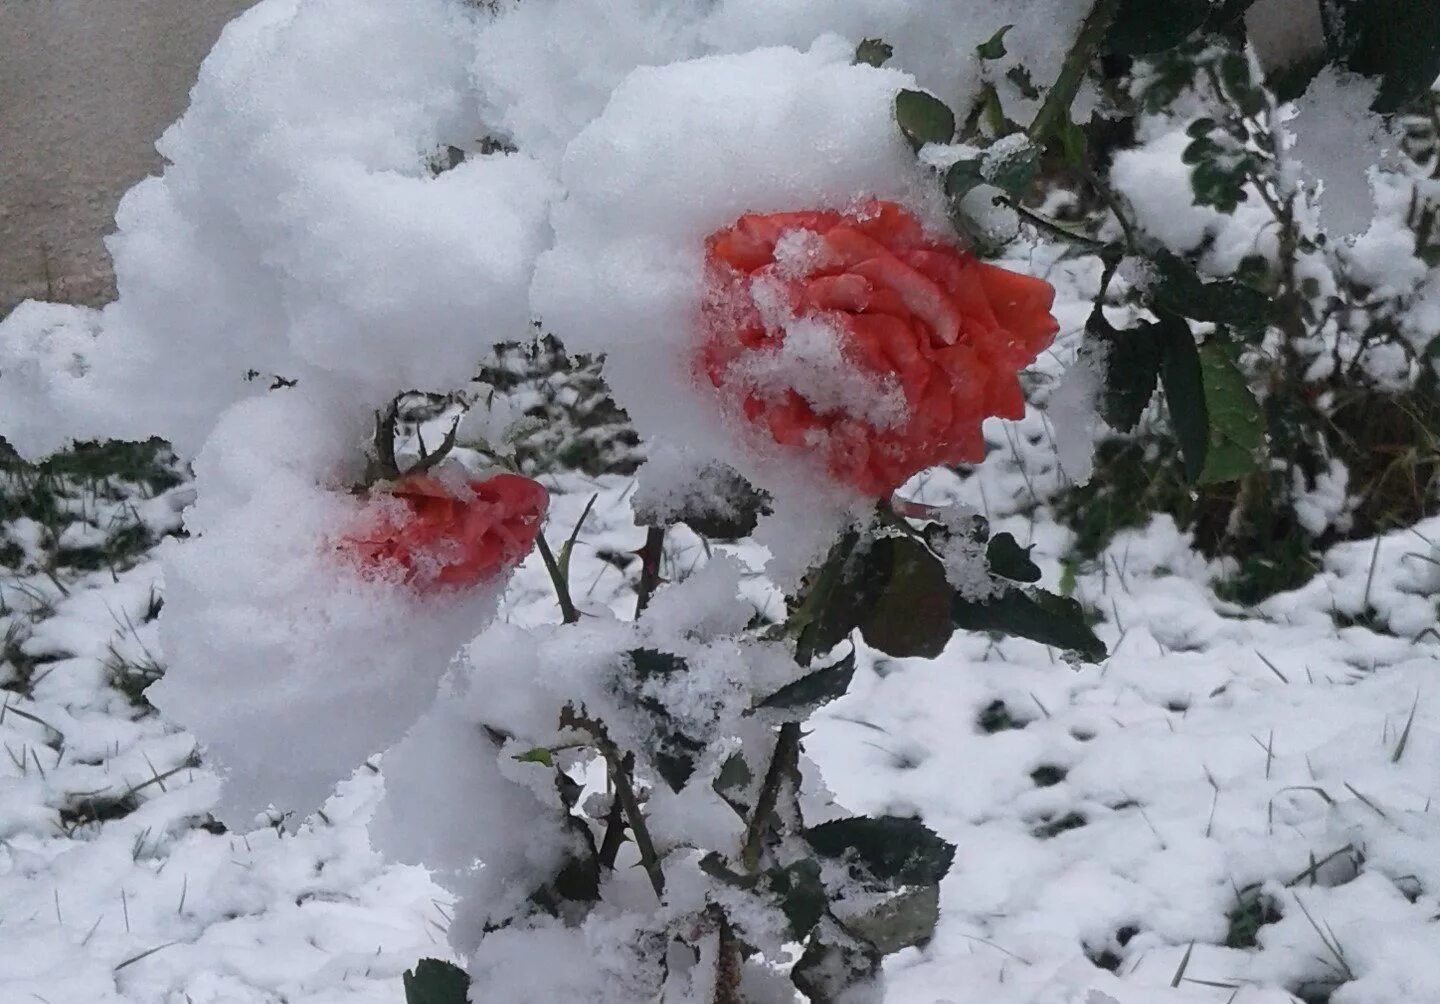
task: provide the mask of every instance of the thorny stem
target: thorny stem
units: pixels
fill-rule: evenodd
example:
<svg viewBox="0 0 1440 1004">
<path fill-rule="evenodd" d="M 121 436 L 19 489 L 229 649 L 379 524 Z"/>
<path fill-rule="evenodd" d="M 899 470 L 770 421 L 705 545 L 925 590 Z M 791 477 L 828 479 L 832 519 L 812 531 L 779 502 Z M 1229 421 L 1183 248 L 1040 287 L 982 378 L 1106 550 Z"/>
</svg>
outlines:
<svg viewBox="0 0 1440 1004">
<path fill-rule="evenodd" d="M 1026 132 L 1033 143 L 1043 143 L 1054 129 L 1063 113 L 1067 113 L 1083 80 L 1086 70 L 1119 8 L 1120 0 L 1096 0 L 1080 29 L 1072 46 L 1066 56 L 1054 83 L 1050 88 L 1042 106 Z"/>
<path fill-rule="evenodd" d="M 713 1004 L 746 1004 L 740 992 L 740 984 L 743 973 L 743 962 L 739 946 L 727 918 L 721 910 L 719 912 L 717 942 L 717 970 L 715 990 L 712 1000 Z"/>
<path fill-rule="evenodd" d="M 628 755 L 623 755 L 609 736 L 602 723 L 577 712 L 568 705 L 561 713 L 561 726 L 582 729 L 594 738 L 596 747 L 608 764 L 615 787 L 617 800 L 622 808 L 640 855 L 642 865 L 658 898 L 663 900 L 664 888 L 664 874 L 631 781 Z"/>
<path fill-rule="evenodd" d="M 769 821 L 777 806 L 782 785 L 798 756 L 801 736 L 799 722 L 786 722 L 780 727 L 772 757 L 747 828 L 741 858 L 746 870 L 753 873 L 758 869 L 764 839 L 769 828 Z"/>
<path fill-rule="evenodd" d="M 619 850 L 624 840 L 625 818 L 625 810 L 618 793 L 618 785 L 615 778 L 616 772 L 612 770 L 610 775 L 612 784 L 616 786 L 617 792 L 607 815 L 605 832 L 597 855 L 600 866 L 613 871 Z M 634 754 L 626 753 L 621 763 L 622 770 L 627 773 L 633 771 Z"/>
<path fill-rule="evenodd" d="M 563 623 L 568 624 L 578 623 L 580 616 L 571 598 L 566 580 L 558 565 L 552 552 L 542 533 L 536 537 L 536 544 L 554 586 L 562 613 Z"/>
<path fill-rule="evenodd" d="M 643 613 L 661 581 L 660 568 L 665 532 L 664 527 L 648 527 L 645 541 L 639 552 L 642 562 L 641 575 L 637 590 L 636 619 Z"/>
</svg>

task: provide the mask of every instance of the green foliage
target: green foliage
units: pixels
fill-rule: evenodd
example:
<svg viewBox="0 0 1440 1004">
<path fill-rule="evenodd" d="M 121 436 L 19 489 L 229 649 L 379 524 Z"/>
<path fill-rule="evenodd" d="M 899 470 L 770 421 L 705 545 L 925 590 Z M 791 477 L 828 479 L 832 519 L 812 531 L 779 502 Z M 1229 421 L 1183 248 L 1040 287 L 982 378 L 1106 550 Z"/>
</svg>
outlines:
<svg viewBox="0 0 1440 1004">
<path fill-rule="evenodd" d="M 514 455 L 525 473 L 532 475 L 562 470 L 580 471 L 593 476 L 609 473 L 626 474 L 635 472 L 644 456 L 638 438 L 625 412 L 615 404 L 602 378 L 602 361 L 593 357 L 568 355 L 559 341 L 547 335 L 530 342 L 501 345 L 479 373 L 479 381 L 521 401 L 530 428 L 514 443 Z"/>
<path fill-rule="evenodd" d="M 893 47 L 878 38 L 865 38 L 858 44 L 854 59 L 854 63 L 879 67 L 884 65 L 893 55 Z"/>
<path fill-rule="evenodd" d="M 884 537 L 876 542 L 872 554 L 876 570 L 888 568 L 887 582 L 876 601 L 866 610 L 858 625 L 867 643 L 892 656 L 934 658 L 943 650 L 953 631 L 948 609 L 949 596 L 953 591 L 947 580 L 944 568 L 932 552 L 914 537 Z"/>
<path fill-rule="evenodd" d="M 847 692 L 855 670 L 855 653 L 853 649 L 835 663 L 810 673 L 798 680 L 783 687 L 760 702 L 759 708 L 798 713 L 804 718 L 819 707 L 843 696 Z"/>
<path fill-rule="evenodd" d="M 1204 379 L 1198 349 L 1187 324 L 1177 315 L 1166 312 L 1161 314 L 1158 328 L 1161 344 L 1161 381 L 1175 434 L 1183 457 L 1187 479 L 1192 483 L 1198 482 L 1205 468 L 1209 442 L 1209 416 L 1204 391 Z"/>
<path fill-rule="evenodd" d="M 996 632 L 1005 635 L 1025 638 L 1074 653 L 1089 662 L 1105 659 L 1106 649 L 1090 627 L 1082 607 L 1074 600 L 1037 589 L 1023 590 L 1010 587 L 998 596 L 983 602 L 965 599 L 957 595 L 952 602 L 951 613 L 955 627 L 966 630 Z"/>
<path fill-rule="evenodd" d="M 1213 339 L 1200 348 L 1200 357 L 1206 409 L 1209 417 L 1210 435 L 1204 467 L 1197 480 L 1200 485 L 1237 480 L 1256 470 L 1265 440 L 1265 422 L 1259 405 L 1250 391 L 1243 376 L 1221 341 Z"/>
<path fill-rule="evenodd" d="M 470 979 L 464 970 L 450 962 L 433 959 L 423 959 L 418 962 L 415 968 L 402 974 L 406 1004 L 467 1004 Z"/>
<path fill-rule="evenodd" d="M 899 92 L 895 100 L 895 115 L 900 128 L 913 147 L 917 150 L 929 143 L 945 144 L 951 142 L 956 132 L 956 121 L 953 111 L 940 99 L 926 92 L 907 89 Z"/>
<path fill-rule="evenodd" d="M 1011 533 L 1000 533 L 991 537 L 987 549 L 987 562 L 993 573 L 1018 582 L 1031 583 L 1037 582 L 1041 577 L 1041 571 L 1030 557 L 1030 552 L 1034 549 L 1034 545 L 1022 548 Z"/>
<path fill-rule="evenodd" d="M 855 879 L 903 885 L 936 885 L 947 873 L 953 861 L 956 847 L 938 836 L 918 819 L 889 816 L 875 817 L 858 816 L 827 822 L 803 831 L 804 839 L 820 856 L 849 862 Z"/>
<path fill-rule="evenodd" d="M 981 60 L 995 60 L 1003 58 L 1007 53 L 1003 38 L 1015 25 L 1007 24 L 998 29 L 988 40 L 976 47 L 976 53 Z"/>
</svg>

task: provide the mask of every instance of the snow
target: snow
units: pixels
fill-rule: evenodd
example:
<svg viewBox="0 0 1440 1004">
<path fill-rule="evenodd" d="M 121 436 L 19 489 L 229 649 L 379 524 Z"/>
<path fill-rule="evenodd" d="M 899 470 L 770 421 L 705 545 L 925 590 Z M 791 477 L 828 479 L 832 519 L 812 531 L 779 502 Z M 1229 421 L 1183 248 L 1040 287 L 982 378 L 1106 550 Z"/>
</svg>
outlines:
<svg viewBox="0 0 1440 1004">
<path fill-rule="evenodd" d="M 1250 612 L 1216 599 L 1209 583 L 1222 570 L 1197 557 L 1168 519 L 1121 535 L 1076 583 L 1076 595 L 1105 618 L 1099 630 L 1114 654 L 1105 665 L 1072 670 L 1035 643 L 959 635 L 937 662 L 888 659 L 862 648 L 852 693 L 823 712 L 805 748 L 846 810 L 919 814 L 960 850 L 942 890 L 943 922 L 930 946 L 903 951 L 888 963 L 886 1000 L 1077 1004 L 1093 989 L 1125 1004 L 1214 1000 L 1215 990 L 1190 979 L 1239 983 L 1244 1003 L 1287 1001 L 1285 989 L 1338 978 L 1303 907 L 1339 941 L 1354 975 L 1334 1001 L 1422 1001 L 1440 992 L 1435 956 L 1435 760 L 1440 751 L 1440 711 L 1428 696 L 1437 660 L 1438 520 L 1331 550 L 1317 579 Z M 151 589 L 164 589 L 168 611 L 188 586 L 149 561 L 113 580 L 107 571 L 76 577 L 65 599 L 37 573 L 10 583 L 53 595 L 54 614 L 20 615 L 28 652 L 66 654 L 27 698 L 9 690 L 0 732 L 14 757 L 0 758 L 0 920 L 8 931 L 0 998 L 131 1001 L 397 1000 L 399 973 L 421 956 L 444 955 L 442 927 L 473 946 L 485 913 L 526 892 L 496 879 L 542 871 L 564 835 L 508 826 L 509 814 L 540 796 L 520 762 L 501 768 L 476 720 L 536 730 L 510 746 L 517 752 L 555 725 L 552 711 L 506 680 L 554 672 L 553 693 L 595 693 L 609 654 L 634 644 L 629 627 L 605 615 L 630 616 L 635 565 L 619 573 L 599 553 L 633 549 L 642 535 L 628 512 L 628 478 L 552 479 L 558 525 L 571 526 L 594 491 L 600 492 L 573 558 L 590 623 L 530 638 L 521 628 L 558 619 L 547 577 L 534 559 L 521 568 L 498 622 L 470 646 L 463 667 L 408 738 L 378 761 L 388 789 L 365 766 L 291 835 L 268 826 L 220 835 L 193 828 L 223 797 L 210 764 L 186 768 L 197 738 L 159 714 L 140 714 L 111 688 L 102 663 L 133 622 L 154 657 L 173 666 L 174 654 L 143 617 Z M 1032 508 L 1020 461 L 1040 492 L 1057 465 L 1042 414 L 1034 410 L 969 479 L 929 477 L 921 497 L 961 499 L 1028 544 L 1053 587 L 1069 533 Z M 671 639 L 721 637 L 753 608 L 747 600 L 712 609 L 714 598 L 767 595 L 757 547 L 719 548 L 709 564 L 697 539 L 674 531 L 662 570 L 685 587 L 656 596 L 652 627 Z M 543 968 L 557 994 L 589 992 L 596 971 L 612 974 L 627 964 L 623 916 L 609 915 L 578 931 L 548 930 L 541 940 L 572 961 Z M 155 777 L 130 816 L 57 832 L 57 812 L 80 792 L 124 792 Z M 1222 947 L 1237 891 L 1256 883 L 1282 916 L 1259 931 L 1260 950 Z M 510 944 L 489 938 L 470 964 L 505 987 Z M 1018 727 L 987 733 L 975 723 L 998 700 Z M 258 473 L 260 459 L 211 456 L 200 464 Z M 307 710 L 309 726 L 328 733 L 341 704 Z M 16 709 L 50 723 L 66 735 L 61 749 Z M 1036 832 L 1074 812 L 1085 824 L 1041 837 Z M 1107 949 L 1119 960 L 1113 975 L 1087 959 Z M 465 749 L 474 749 L 437 771 L 437 749 Z M 1169 986 L 1191 941 L 1196 942 L 1180 988 Z M 406 864 L 425 859 L 448 894 Z M 1030 774 L 1052 767 L 1044 787 Z"/>
<path fill-rule="evenodd" d="M 944 227 L 935 180 L 893 127 L 894 92 L 919 85 L 965 109 L 982 75 L 973 47 L 1010 22 L 1006 63 L 1033 67 L 1042 85 L 1089 4 L 1006 0 L 959 13 L 942 0 L 513 2 L 473 10 L 435 0 L 264 0 L 230 26 L 200 73 L 188 111 L 159 144 L 168 166 L 126 196 L 112 241 L 121 298 L 102 310 L 28 303 L 0 323 L 0 431 L 27 456 L 88 436 L 167 436 L 195 464 L 196 482 L 153 499 L 69 500 L 61 532 L 21 519 L 4 527 L 22 560 L 0 575 L 0 928 L 0 996 L 55 1001 L 391 1001 L 416 958 L 456 952 L 495 998 L 633 1002 L 654 986 L 632 936 L 655 902 L 631 846 L 581 928 L 535 919 L 499 931 L 574 846 L 551 774 L 526 757 L 538 750 L 585 770 L 591 799 L 603 793 L 604 766 L 578 751 L 560 715 L 574 701 L 602 716 L 619 746 L 654 753 L 666 740 L 616 694 L 641 687 L 707 739 L 693 766 L 702 783 L 643 793 L 671 884 L 665 917 L 690 917 L 704 899 L 695 846 L 735 848 L 741 824 L 708 783 L 741 737 L 761 729 L 750 700 L 796 679 L 781 642 L 736 640 L 866 508 L 729 425 L 693 372 L 706 236 L 748 212 L 851 207 L 862 197 L 889 198 Z M 1334 986 L 1333 1004 L 1440 1000 L 1436 795 L 1440 715 L 1429 694 L 1440 649 L 1440 520 L 1331 548 L 1311 582 L 1248 610 L 1215 595 L 1227 566 L 1205 561 L 1167 517 L 1119 535 L 1094 564 L 1076 568 L 1049 502 L 1089 474 L 1097 379 L 1075 346 L 1098 286 L 1098 263 L 1022 238 L 1006 260 L 1056 283 L 1063 340 L 1025 377 L 1039 410 L 985 427 L 989 456 L 965 475 L 929 471 L 906 488 L 955 531 L 938 549 L 956 588 L 980 596 L 982 550 L 963 536 L 976 513 L 1032 551 L 1049 587 L 1071 593 L 1095 616 L 1111 659 L 1078 670 L 1040 644 L 961 633 L 935 662 L 886 658 L 859 645 L 853 689 L 810 724 L 807 811 L 917 814 L 959 848 L 934 939 L 887 962 L 887 1000 L 1020 1003 L 1213 1001 L 1222 981 L 1246 1004 Z M 332 546 L 351 518 L 374 414 L 399 390 L 464 390 L 494 343 L 529 337 L 536 320 L 575 351 L 606 354 L 606 376 L 653 451 L 638 479 L 552 474 L 551 538 L 581 522 L 570 577 L 581 623 L 560 627 L 549 577 L 535 556 L 501 589 L 428 601 L 358 573 Z M 1324 122 L 1290 153 L 1316 172 L 1323 219 L 1358 238 L 1344 251 L 1351 276 L 1412 300 L 1402 334 L 1423 348 L 1440 328 L 1436 281 L 1393 222 L 1406 194 L 1351 156 L 1375 137 L 1358 88 L 1322 77 L 1300 103 L 1297 123 Z M 1149 234 L 1219 273 L 1276 246 L 1266 211 L 1252 200 L 1231 217 L 1191 206 L 1182 135 L 1171 129 L 1117 155 L 1111 175 Z M 723 547 L 676 528 L 665 542 L 662 590 L 633 622 L 641 531 L 629 501 L 661 517 L 729 482 L 734 471 L 768 493 L 772 510 L 751 540 Z M 835 361 L 834 331 L 805 317 L 788 321 L 787 352 L 750 373 L 889 422 L 900 404 L 884 381 L 796 381 Z M 1317 533 L 1346 519 L 1347 472 L 1337 465 L 1292 489 L 1301 525 Z M 87 572 L 64 563 L 137 522 L 156 536 L 178 531 L 138 566 Z M 994 236 L 1015 236 L 1018 220 L 981 185 L 963 208 Z M 466 433 L 503 441 L 518 409 L 503 399 L 472 410 Z M 1255 946 L 1225 947 L 1232 912 L 1269 906 Z M 688 676 L 637 678 L 636 651 L 684 658 Z M 896 47 L 891 67 L 853 65 L 855 42 L 879 35 Z M 672 990 L 704 1000 L 707 966 L 674 960 Z M 733 894 L 743 930 L 776 933 L 774 911 Z M 1371 376 L 1414 377 L 1392 345 L 1365 358 Z M 810 247 L 801 231 L 782 244 L 781 268 L 804 271 Z M 432 154 L 452 145 L 467 157 L 436 174 Z M 1363 228 L 1371 195 L 1390 221 Z M 755 986 L 753 999 L 785 1001 L 787 989 Z M 143 704 L 134 682 L 164 672 Z"/>
<path fill-rule="evenodd" d="M 1294 102 L 1293 118 L 1284 127 L 1291 137 L 1286 151 L 1303 179 L 1319 188 L 1320 221 L 1332 237 L 1345 238 L 1359 235 L 1369 228 L 1376 208 L 1369 174 L 1394 144 L 1384 120 L 1369 108 L 1378 90 L 1378 82 L 1327 65 L 1314 77 L 1303 95 Z"/>
<path fill-rule="evenodd" d="M 533 260 L 542 247 L 553 181 L 540 163 L 521 155 L 475 156 L 434 178 L 425 164 L 432 151 L 449 143 L 468 150 L 481 131 L 468 95 L 473 33 L 455 7 L 440 0 L 268 0 L 231 23 L 202 67 L 188 110 L 157 144 L 169 167 L 126 194 L 110 244 L 120 297 L 104 309 L 26 305 L 5 321 L 0 340 L 0 427 L 17 450 L 35 457 L 80 437 L 161 435 L 192 456 L 228 405 L 264 392 L 271 374 L 302 381 L 357 416 L 383 405 L 397 387 L 444 391 L 464 385 L 492 341 L 521 339 L 530 329 L 527 292 Z"/>
</svg>

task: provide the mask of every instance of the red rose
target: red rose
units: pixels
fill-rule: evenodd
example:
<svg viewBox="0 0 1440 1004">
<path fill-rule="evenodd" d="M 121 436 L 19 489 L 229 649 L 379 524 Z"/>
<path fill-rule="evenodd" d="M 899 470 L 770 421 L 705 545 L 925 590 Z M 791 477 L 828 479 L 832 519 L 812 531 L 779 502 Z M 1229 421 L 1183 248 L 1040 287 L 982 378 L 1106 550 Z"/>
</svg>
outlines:
<svg viewBox="0 0 1440 1004">
<path fill-rule="evenodd" d="M 707 238 L 707 297 L 704 308 L 705 335 L 697 362 L 731 411 L 781 444 L 818 451 L 831 475 L 870 496 L 886 496 L 916 472 L 932 465 L 980 461 L 985 453 L 980 424 L 986 416 L 1022 418 L 1025 404 L 1016 374 L 1050 343 L 1059 327 L 1050 313 L 1055 291 L 1047 282 L 979 262 L 969 253 L 927 236 L 914 216 L 894 203 L 875 201 L 852 213 L 813 211 L 747 215 Z"/>
<path fill-rule="evenodd" d="M 403 569 L 405 581 L 424 593 L 448 586 L 470 587 L 491 579 L 519 563 L 533 547 L 548 505 L 548 493 L 539 483 L 519 475 L 501 474 L 467 483 L 468 492 L 452 489 L 432 476 L 419 474 L 405 476 L 383 491 L 371 495 L 372 506 L 361 516 L 357 527 L 342 539 L 340 549 L 355 558 L 363 571 L 388 575 L 396 567 Z"/>
</svg>

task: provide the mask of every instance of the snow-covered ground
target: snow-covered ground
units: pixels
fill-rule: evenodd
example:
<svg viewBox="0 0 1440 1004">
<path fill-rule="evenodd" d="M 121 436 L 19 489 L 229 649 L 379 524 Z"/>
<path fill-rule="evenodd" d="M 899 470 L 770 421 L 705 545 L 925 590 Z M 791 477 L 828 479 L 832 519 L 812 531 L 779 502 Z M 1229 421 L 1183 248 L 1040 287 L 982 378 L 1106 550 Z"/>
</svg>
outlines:
<svg viewBox="0 0 1440 1004">
<path fill-rule="evenodd" d="M 1038 411 L 1024 422 L 990 428 L 998 448 L 969 479 L 931 478 L 926 496 L 963 498 L 1035 548 L 1051 588 L 1071 588 L 1094 612 L 1113 655 L 1104 664 L 1072 668 L 1040 644 L 960 634 L 935 662 L 863 658 L 850 695 L 827 708 L 805 747 L 843 803 L 855 811 L 916 814 L 958 846 L 934 942 L 889 960 L 889 1001 L 1084 1003 L 1094 989 L 1124 1004 L 1165 1001 L 1440 1002 L 1440 764 L 1439 520 L 1332 550 L 1314 581 L 1250 611 L 1219 601 L 1207 584 L 1216 574 L 1165 518 L 1117 538 L 1101 560 L 1062 583 L 1068 534 L 1031 495 L 1055 478 L 1055 448 Z M 447 895 L 419 869 L 388 864 L 369 849 L 365 825 L 383 779 L 364 768 L 293 835 L 260 824 L 251 833 L 226 832 L 207 817 L 219 787 L 189 735 L 130 696 L 164 661 L 155 628 L 164 586 L 150 558 L 125 571 L 75 571 L 35 525 L 14 521 L 5 531 L 39 571 L 0 577 L 0 683 L 0 1003 L 401 1001 L 400 974 L 420 957 L 446 955 Z M 572 582 L 583 603 L 630 610 L 640 539 L 629 510 L 629 479 L 556 478 L 550 536 L 568 532 L 593 492 L 599 496 L 580 536 Z M 151 499 L 76 501 L 66 547 L 92 546 L 139 520 L 161 533 L 177 527 L 184 485 Z M 544 571 L 533 558 L 515 578 L 502 615 L 524 624 L 559 619 Z M 671 533 L 665 573 L 680 577 L 705 559 L 706 549 L 683 529 Z M 758 575 L 751 594 L 758 605 L 779 600 Z"/>
</svg>

